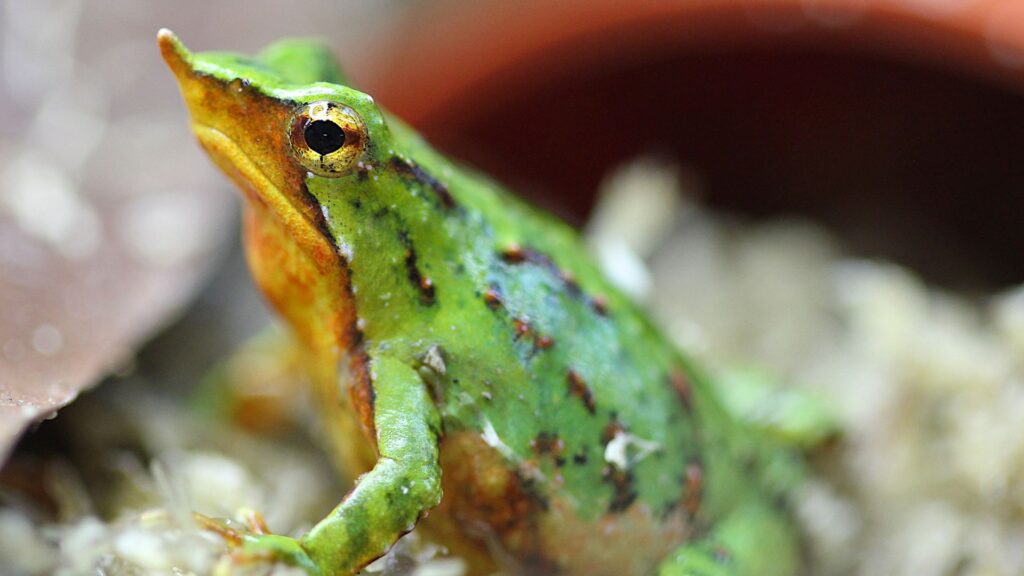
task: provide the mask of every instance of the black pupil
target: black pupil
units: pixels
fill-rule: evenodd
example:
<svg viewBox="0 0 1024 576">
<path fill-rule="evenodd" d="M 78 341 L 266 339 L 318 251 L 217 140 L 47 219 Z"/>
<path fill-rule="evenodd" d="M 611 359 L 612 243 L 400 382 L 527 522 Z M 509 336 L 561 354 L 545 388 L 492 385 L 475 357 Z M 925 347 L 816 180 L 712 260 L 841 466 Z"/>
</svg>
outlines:
<svg viewBox="0 0 1024 576">
<path fill-rule="evenodd" d="M 329 154 L 339 149 L 344 145 L 345 139 L 345 133 L 343 129 L 334 122 L 325 120 L 315 120 L 306 127 L 304 134 L 305 140 L 310 149 L 322 156 Z"/>
</svg>

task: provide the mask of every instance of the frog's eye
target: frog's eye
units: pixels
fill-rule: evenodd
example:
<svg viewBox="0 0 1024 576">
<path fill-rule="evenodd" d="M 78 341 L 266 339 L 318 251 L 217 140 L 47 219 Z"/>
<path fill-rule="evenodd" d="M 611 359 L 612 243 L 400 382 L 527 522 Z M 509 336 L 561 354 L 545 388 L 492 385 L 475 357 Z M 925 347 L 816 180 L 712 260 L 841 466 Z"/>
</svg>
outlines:
<svg viewBox="0 0 1024 576">
<path fill-rule="evenodd" d="M 290 140 L 292 152 L 299 163 L 309 171 L 321 176 L 330 177 L 338 177 L 347 173 L 357 162 L 364 148 L 366 140 L 366 126 L 353 109 L 335 102 L 321 101 L 307 104 L 297 109 L 293 115 L 291 123 Z"/>
</svg>

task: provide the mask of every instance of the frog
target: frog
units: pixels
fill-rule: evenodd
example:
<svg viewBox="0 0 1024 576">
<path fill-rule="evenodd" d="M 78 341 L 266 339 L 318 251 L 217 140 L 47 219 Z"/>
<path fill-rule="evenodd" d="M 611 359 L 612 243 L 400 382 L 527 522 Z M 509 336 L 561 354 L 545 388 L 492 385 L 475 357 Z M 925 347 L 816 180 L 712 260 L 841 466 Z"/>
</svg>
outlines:
<svg viewBox="0 0 1024 576">
<path fill-rule="evenodd" d="M 666 576 L 786 576 L 800 573 L 802 554 L 792 496 L 805 477 L 800 444 L 746 418 L 723 399 L 714 375 L 670 340 L 646 311 L 609 281 L 572 226 L 529 203 L 492 178 L 439 152 L 413 129 L 350 83 L 323 41 L 282 39 L 255 55 L 190 51 L 166 28 L 157 34 L 160 51 L 180 87 L 198 143 L 241 192 L 244 250 L 253 279 L 301 353 L 331 454 L 358 478 L 336 508 L 300 538 L 251 529 L 236 537 L 239 552 L 293 565 L 312 575 L 354 574 L 387 552 L 416 526 L 466 562 L 469 574 L 658 574 Z"/>
</svg>

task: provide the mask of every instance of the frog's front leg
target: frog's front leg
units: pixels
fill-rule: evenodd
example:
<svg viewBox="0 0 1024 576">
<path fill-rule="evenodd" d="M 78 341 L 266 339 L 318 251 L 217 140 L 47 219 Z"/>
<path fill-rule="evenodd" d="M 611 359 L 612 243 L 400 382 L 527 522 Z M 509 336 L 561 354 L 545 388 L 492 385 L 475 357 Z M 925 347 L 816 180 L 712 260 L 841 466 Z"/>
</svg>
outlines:
<svg viewBox="0 0 1024 576">
<path fill-rule="evenodd" d="M 277 536 L 248 536 L 244 550 L 255 553 L 266 553 L 320 575 L 350 574 L 382 555 L 404 534 L 411 530 L 425 512 L 439 503 L 441 498 L 440 469 L 438 461 L 440 418 L 424 384 L 414 369 L 396 359 L 381 357 L 371 363 L 375 391 L 374 418 L 379 457 L 373 469 L 359 479 L 356 486 L 330 514 L 297 542 Z"/>
<path fill-rule="evenodd" d="M 799 554 L 796 535 L 787 514 L 766 503 L 758 501 L 752 501 L 739 507 L 727 518 L 716 526 L 704 537 L 679 548 L 665 559 L 658 572 L 659 576 L 791 576 L 798 573 Z"/>
</svg>

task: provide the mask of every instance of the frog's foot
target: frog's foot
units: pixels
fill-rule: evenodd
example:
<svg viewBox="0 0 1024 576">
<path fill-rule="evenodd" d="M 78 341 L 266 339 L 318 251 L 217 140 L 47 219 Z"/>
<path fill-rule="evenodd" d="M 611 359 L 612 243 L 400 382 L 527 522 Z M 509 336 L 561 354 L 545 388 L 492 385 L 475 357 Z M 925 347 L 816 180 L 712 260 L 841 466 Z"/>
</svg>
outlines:
<svg viewBox="0 0 1024 576">
<path fill-rule="evenodd" d="M 246 518 L 247 528 L 236 527 L 230 522 L 195 513 L 194 517 L 201 528 L 219 535 L 227 544 L 231 552 L 228 560 L 233 564 L 266 563 L 283 563 L 300 568 L 312 576 L 319 576 L 322 572 L 296 539 L 270 533 L 261 514 L 255 511 L 247 510 L 240 514 Z"/>
<path fill-rule="evenodd" d="M 719 384 L 717 390 L 725 408 L 736 420 L 747 425 L 759 436 L 773 439 L 783 446 L 809 451 L 825 445 L 839 437 L 841 430 L 838 421 L 826 403 L 809 393 L 785 386 L 765 370 L 746 367 L 729 367 L 718 370 L 716 376 Z"/>
<path fill-rule="evenodd" d="M 726 549 L 706 541 L 701 541 L 679 548 L 663 563 L 658 573 L 659 576 L 738 576 L 737 568 L 732 560 L 731 556 Z"/>
<path fill-rule="evenodd" d="M 658 571 L 659 576 L 791 576 L 799 572 L 797 566 L 799 556 L 796 537 L 787 516 L 769 505 L 753 502 L 741 506 L 706 535 L 679 548 L 664 560 Z"/>
</svg>

